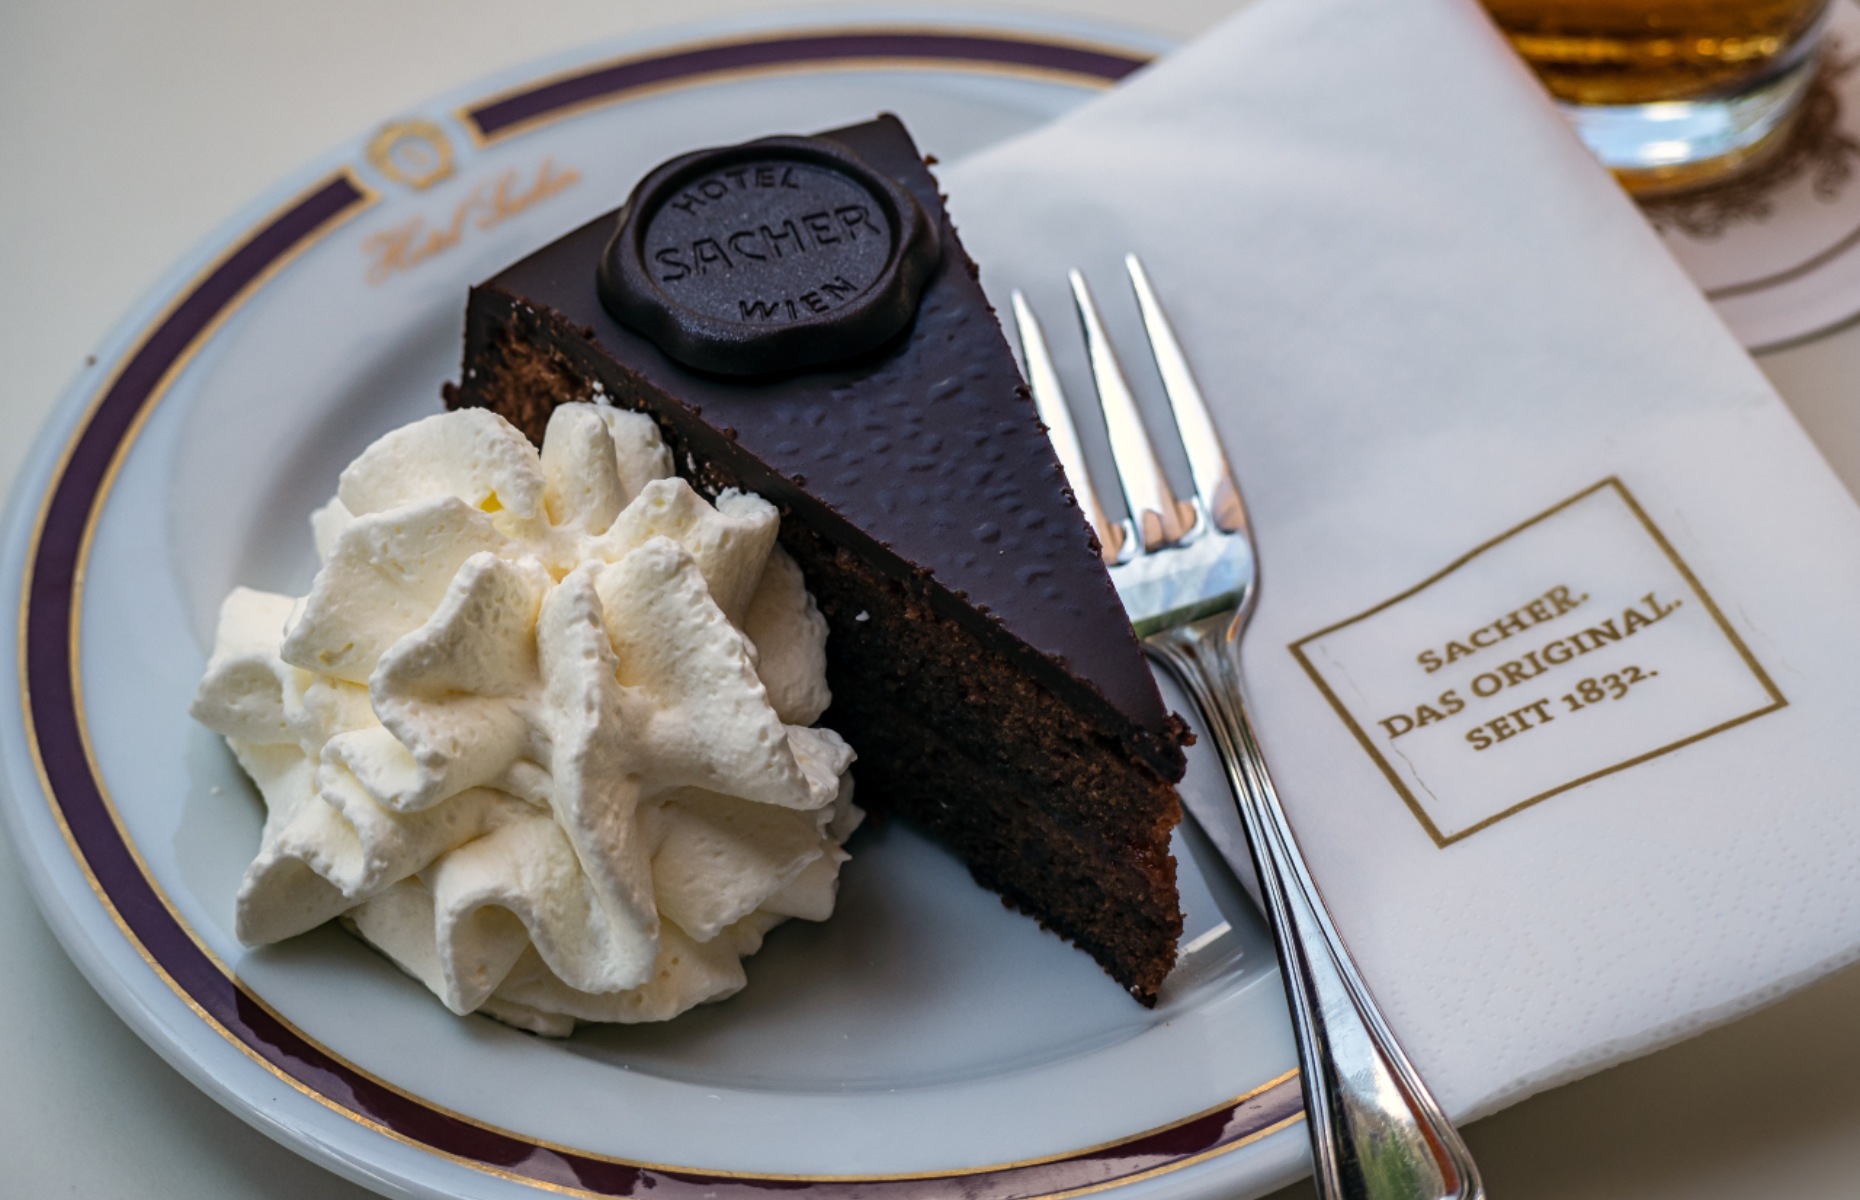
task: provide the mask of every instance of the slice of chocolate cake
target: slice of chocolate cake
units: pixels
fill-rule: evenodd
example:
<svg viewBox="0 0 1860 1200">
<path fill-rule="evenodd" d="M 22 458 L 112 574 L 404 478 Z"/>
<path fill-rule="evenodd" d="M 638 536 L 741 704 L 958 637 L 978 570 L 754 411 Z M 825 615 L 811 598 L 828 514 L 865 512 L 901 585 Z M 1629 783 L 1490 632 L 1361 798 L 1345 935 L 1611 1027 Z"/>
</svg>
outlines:
<svg viewBox="0 0 1860 1200">
<path fill-rule="evenodd" d="M 1182 922 L 1169 847 L 1188 731 L 1163 705 L 1085 520 L 1068 488 L 1015 364 L 916 146 L 894 117 L 810 137 L 768 139 L 675 159 L 644 180 L 623 209 L 585 225 L 471 291 L 463 377 L 447 403 L 494 408 L 538 440 L 557 403 L 598 399 L 653 415 L 685 476 L 710 495 L 728 486 L 760 493 L 782 511 L 781 542 L 799 562 L 830 626 L 828 675 L 835 702 L 826 721 L 855 747 L 860 804 L 909 819 L 948 842 L 981 882 L 1090 953 L 1146 1005 L 1171 967 Z"/>
</svg>

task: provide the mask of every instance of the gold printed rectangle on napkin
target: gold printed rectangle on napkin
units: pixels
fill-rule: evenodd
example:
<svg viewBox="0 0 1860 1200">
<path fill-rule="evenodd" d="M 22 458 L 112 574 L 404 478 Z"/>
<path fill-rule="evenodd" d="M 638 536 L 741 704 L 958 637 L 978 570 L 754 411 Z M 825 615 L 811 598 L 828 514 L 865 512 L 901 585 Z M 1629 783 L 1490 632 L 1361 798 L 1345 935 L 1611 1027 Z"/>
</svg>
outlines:
<svg viewBox="0 0 1860 1200">
<path fill-rule="evenodd" d="M 1786 705 L 1785 699 L 1676 551 L 1620 481 L 1609 477 L 1480 546 L 1407 592 L 1292 644 L 1292 652 L 1437 845 L 1444 847 L 1552 796 L 1672 751 Z"/>
</svg>

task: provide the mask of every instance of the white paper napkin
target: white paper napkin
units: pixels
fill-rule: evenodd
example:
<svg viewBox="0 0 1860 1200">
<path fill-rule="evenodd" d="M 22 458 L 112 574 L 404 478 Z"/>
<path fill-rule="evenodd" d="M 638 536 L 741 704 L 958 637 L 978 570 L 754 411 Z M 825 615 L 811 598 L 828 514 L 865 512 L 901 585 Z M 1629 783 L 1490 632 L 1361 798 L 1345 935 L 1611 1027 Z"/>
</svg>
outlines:
<svg viewBox="0 0 1860 1200">
<path fill-rule="evenodd" d="M 1138 383 L 1155 390 L 1118 259 L 1128 249 L 1143 255 L 1213 402 L 1259 533 L 1263 596 L 1245 646 L 1245 670 L 1277 781 L 1326 898 L 1392 1023 L 1450 1112 L 1468 1118 L 1726 1019 L 1852 961 L 1860 947 L 1860 702 L 1860 514 L 1798 426 L 1621 193 L 1591 162 L 1470 0 L 1259 0 L 1221 28 L 1067 119 L 945 172 L 955 215 L 999 306 L 1014 285 L 1028 291 L 1066 351 L 1075 402 L 1092 394 L 1070 331 L 1064 269 L 1089 272 Z"/>
</svg>

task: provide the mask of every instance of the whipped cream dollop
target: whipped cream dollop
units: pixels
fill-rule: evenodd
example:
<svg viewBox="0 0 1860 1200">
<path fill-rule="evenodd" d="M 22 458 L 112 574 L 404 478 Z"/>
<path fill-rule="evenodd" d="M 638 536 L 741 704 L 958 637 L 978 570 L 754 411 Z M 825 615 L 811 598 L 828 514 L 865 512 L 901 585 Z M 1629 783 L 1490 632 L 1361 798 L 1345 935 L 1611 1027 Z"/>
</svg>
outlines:
<svg viewBox="0 0 1860 1200">
<path fill-rule="evenodd" d="M 381 437 L 341 474 L 337 496 L 311 518 L 321 567 L 303 599 L 238 588 L 228 595 L 192 715 L 225 737 L 268 808 L 260 848 L 238 891 L 236 934 L 247 946 L 274 943 L 339 917 L 459 1013 L 481 1012 L 541 1034 L 566 1035 L 577 1021 L 660 1021 L 744 986 L 742 960 L 784 918 L 826 919 L 833 910 L 843 843 L 862 818 L 851 798 L 850 747 L 816 722 L 827 707 L 824 623 L 794 561 L 776 544 L 777 512 L 758 496 L 726 490 L 710 503 L 677 477 L 651 419 L 600 405 L 567 404 L 554 411 L 540 454 L 511 424 L 485 409 L 435 415 Z"/>
</svg>

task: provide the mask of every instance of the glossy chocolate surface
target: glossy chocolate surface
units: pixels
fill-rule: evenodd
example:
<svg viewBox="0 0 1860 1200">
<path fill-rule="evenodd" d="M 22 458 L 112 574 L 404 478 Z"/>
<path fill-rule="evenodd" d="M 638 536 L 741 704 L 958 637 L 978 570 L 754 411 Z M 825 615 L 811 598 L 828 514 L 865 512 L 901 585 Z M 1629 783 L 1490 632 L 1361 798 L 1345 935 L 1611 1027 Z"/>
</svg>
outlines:
<svg viewBox="0 0 1860 1200">
<path fill-rule="evenodd" d="M 715 456 L 733 478 L 884 569 L 931 584 L 926 593 L 942 614 L 988 633 L 1007 632 L 1030 672 L 1064 697 L 1098 701 L 1152 736 L 1151 757 L 1180 766 L 1176 735 L 1080 509 L 1072 497 L 1013 358 L 944 210 L 935 182 L 902 124 L 889 117 L 826 134 L 907 190 L 936 224 L 943 250 L 911 324 L 886 345 L 851 362 L 749 380 L 691 370 L 607 311 L 597 285 L 596 268 L 615 232 L 618 213 L 598 218 L 482 284 L 517 304 L 550 311 L 588 335 L 573 354 L 597 353 L 607 367 L 672 401 L 657 411 L 699 460 Z"/>
</svg>

